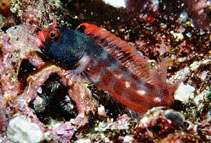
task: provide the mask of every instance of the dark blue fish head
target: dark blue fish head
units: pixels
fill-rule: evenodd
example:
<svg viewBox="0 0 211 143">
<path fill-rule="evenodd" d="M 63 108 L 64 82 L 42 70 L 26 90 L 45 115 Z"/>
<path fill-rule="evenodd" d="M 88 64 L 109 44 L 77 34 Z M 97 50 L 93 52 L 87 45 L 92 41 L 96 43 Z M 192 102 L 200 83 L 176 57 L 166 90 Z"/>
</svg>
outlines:
<svg viewBox="0 0 211 143">
<path fill-rule="evenodd" d="M 88 37 L 84 34 L 78 31 L 66 28 L 56 28 L 51 26 L 51 27 L 44 29 L 40 32 L 38 34 L 42 43 L 41 50 L 44 54 L 57 63 L 60 63 L 66 67 L 70 69 L 72 69 L 76 63 L 80 60 L 83 55 L 85 54 L 86 46 L 83 45 L 87 44 L 85 42 L 87 38 Z"/>
</svg>

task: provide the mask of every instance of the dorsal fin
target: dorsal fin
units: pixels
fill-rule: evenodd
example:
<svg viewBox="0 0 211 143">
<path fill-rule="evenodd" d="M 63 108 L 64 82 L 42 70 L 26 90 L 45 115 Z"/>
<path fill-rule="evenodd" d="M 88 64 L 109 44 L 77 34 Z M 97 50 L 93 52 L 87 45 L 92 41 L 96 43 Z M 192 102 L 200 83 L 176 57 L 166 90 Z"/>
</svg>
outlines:
<svg viewBox="0 0 211 143">
<path fill-rule="evenodd" d="M 114 58 L 120 61 L 124 67 L 125 67 L 138 78 L 150 84 L 155 85 L 160 85 L 160 81 L 162 81 L 166 79 L 166 72 L 157 74 L 157 72 L 155 71 L 163 72 L 162 68 L 163 64 L 152 70 L 148 64 L 146 58 L 143 56 L 138 55 L 136 49 L 131 46 L 124 41 L 109 32 L 102 28 L 98 27 L 95 25 L 86 23 L 82 23 L 76 28 L 81 31 L 81 30 L 85 33 L 96 43 L 103 48 Z M 162 75 L 160 80 L 157 76 L 158 75 Z"/>
</svg>

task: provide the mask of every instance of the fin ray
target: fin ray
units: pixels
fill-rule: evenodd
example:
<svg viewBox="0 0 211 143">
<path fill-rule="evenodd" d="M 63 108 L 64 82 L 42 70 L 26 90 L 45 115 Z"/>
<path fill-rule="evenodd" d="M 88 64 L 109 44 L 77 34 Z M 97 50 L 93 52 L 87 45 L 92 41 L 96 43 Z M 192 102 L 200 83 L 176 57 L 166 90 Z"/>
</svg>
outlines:
<svg viewBox="0 0 211 143">
<path fill-rule="evenodd" d="M 83 26 L 85 27 L 84 32 L 85 33 L 96 43 L 103 48 L 114 58 L 120 61 L 122 64 L 124 66 L 132 73 L 140 79 L 144 81 L 153 85 L 159 85 L 161 80 L 163 84 L 163 81 L 167 79 L 166 78 L 166 71 L 165 64 L 162 64 L 162 60 L 160 63 L 157 67 L 152 70 L 150 68 L 145 57 L 138 55 L 136 49 L 131 46 L 124 41 L 109 32 L 102 28 L 96 26 L 96 25 L 85 23 L 80 24 L 77 29 Z"/>
</svg>

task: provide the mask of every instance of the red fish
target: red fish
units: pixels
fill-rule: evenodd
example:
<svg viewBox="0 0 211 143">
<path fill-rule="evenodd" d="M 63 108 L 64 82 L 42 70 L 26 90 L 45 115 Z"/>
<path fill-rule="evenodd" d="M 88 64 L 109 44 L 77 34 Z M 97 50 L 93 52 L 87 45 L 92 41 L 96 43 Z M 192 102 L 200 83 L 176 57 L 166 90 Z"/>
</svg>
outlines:
<svg viewBox="0 0 211 143">
<path fill-rule="evenodd" d="M 74 73 L 73 78 L 81 77 L 91 82 L 97 86 L 107 91 L 118 101 L 124 105 L 140 113 L 143 113 L 152 108 L 158 106 L 171 106 L 174 102 L 174 93 L 178 86 L 178 82 L 174 85 L 166 83 L 166 69 L 165 62 L 161 61 L 154 69 L 150 68 L 145 57 L 138 55 L 135 49 L 119 38 L 104 29 L 92 24 L 83 23 L 75 30 L 57 27 L 54 21 L 52 26 L 38 33 L 41 41 L 38 45 L 46 56 L 58 63 L 66 67 Z"/>
</svg>

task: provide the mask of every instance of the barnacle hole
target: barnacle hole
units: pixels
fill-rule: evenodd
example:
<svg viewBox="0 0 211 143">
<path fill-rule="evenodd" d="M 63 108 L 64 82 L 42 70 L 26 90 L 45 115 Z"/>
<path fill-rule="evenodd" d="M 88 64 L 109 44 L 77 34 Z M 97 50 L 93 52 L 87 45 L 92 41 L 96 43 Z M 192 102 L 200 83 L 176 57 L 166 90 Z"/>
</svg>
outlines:
<svg viewBox="0 0 211 143">
<path fill-rule="evenodd" d="M 60 77 L 56 74 L 51 74 L 49 77 L 41 87 L 41 89 L 37 92 L 38 96 L 33 100 L 31 101 L 29 105 L 35 112 L 35 113 L 39 119 L 39 120 L 45 124 L 48 124 L 50 121 L 52 119 L 60 121 L 68 121 L 72 118 L 75 118 L 78 114 L 78 112 L 76 108 L 75 103 L 69 96 L 67 87 L 63 85 L 60 81 Z"/>
</svg>

